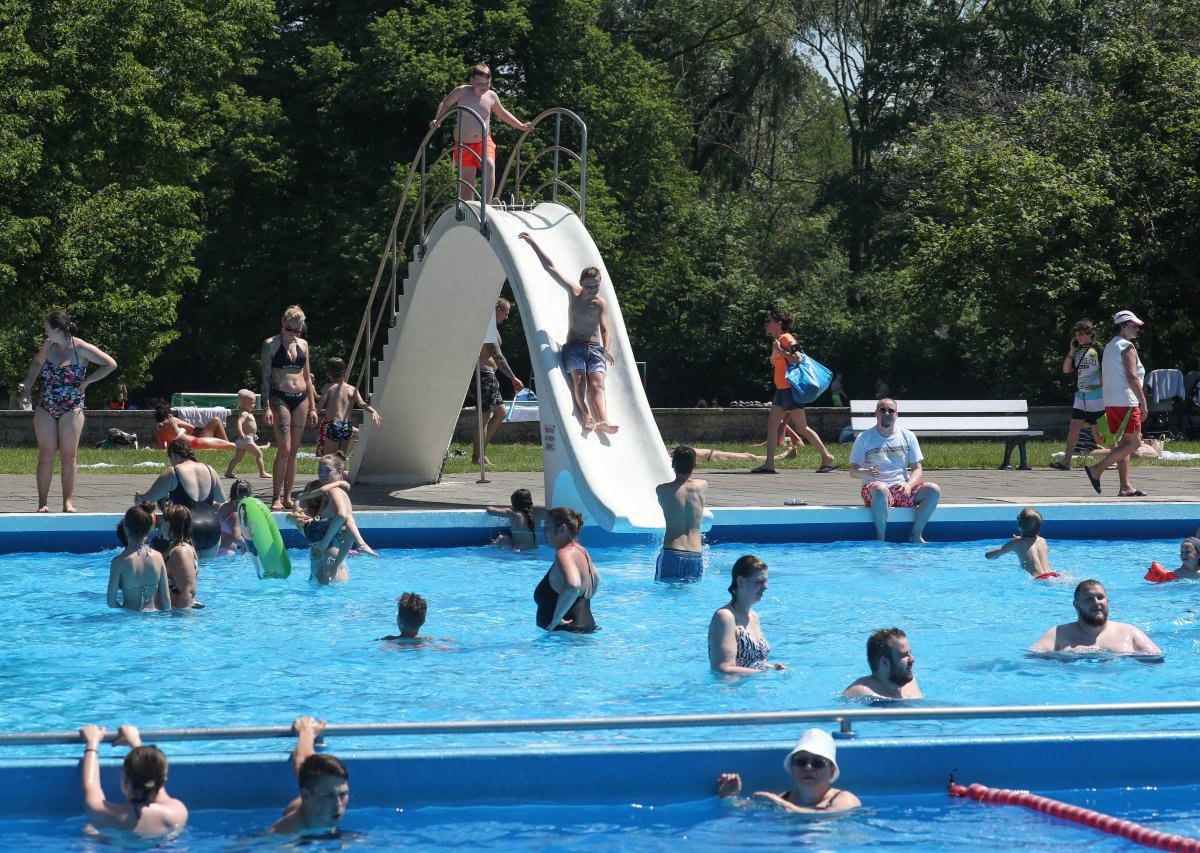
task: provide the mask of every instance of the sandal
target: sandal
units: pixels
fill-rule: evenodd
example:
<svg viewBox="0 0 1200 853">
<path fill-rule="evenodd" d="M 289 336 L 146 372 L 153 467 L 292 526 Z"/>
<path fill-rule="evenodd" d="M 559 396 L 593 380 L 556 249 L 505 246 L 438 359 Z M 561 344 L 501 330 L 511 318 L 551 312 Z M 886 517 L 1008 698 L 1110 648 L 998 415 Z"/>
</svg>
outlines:
<svg viewBox="0 0 1200 853">
<path fill-rule="evenodd" d="M 778 474 L 777 470 L 773 468 L 758 467 L 750 470 L 750 473 L 755 474 Z"/>
<path fill-rule="evenodd" d="M 1048 467 L 1057 470 L 1064 471 L 1068 471 L 1072 470 L 1070 466 L 1066 465 L 1061 462 L 1055 461 L 1050 462 Z"/>
<path fill-rule="evenodd" d="M 1100 479 L 1096 476 L 1094 476 L 1090 467 L 1085 465 L 1083 468 L 1093 488 L 1097 494 L 1102 494 Z"/>
<path fill-rule="evenodd" d="M 1117 496 L 1124 497 L 1144 497 L 1148 495 L 1143 491 L 1136 489 L 1132 491 L 1120 491 Z"/>
<path fill-rule="evenodd" d="M 814 472 L 820 474 L 829 473 L 837 470 L 838 466 L 835 462 L 832 464 L 825 464 L 821 466 Z"/>
</svg>

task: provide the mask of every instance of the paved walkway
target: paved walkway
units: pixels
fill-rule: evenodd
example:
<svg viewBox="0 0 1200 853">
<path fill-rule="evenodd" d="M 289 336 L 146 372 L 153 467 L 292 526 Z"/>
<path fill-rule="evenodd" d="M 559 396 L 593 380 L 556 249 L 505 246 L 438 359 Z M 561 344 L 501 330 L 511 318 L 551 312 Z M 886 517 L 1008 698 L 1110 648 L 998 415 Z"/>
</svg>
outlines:
<svg viewBox="0 0 1200 853">
<path fill-rule="evenodd" d="M 944 503 L 1038 505 L 1067 503 L 1200 502 L 1200 467 L 1135 467 L 1133 483 L 1149 495 L 1146 498 L 1117 498 L 1117 472 L 1108 470 L 1103 477 L 1105 495 L 1096 496 L 1081 469 L 1065 473 L 1049 469 L 1017 471 L 947 469 L 926 472 L 927 478 L 941 485 Z M 537 473 L 489 473 L 489 484 L 477 484 L 478 473 L 447 475 L 440 484 L 412 487 L 359 484 L 353 490 L 355 509 L 380 511 L 479 508 L 487 504 L 507 504 L 511 491 L 527 487 L 538 504 L 544 497 L 543 474 Z M 811 505 L 839 506 L 858 505 L 859 480 L 842 471 L 820 475 L 807 471 L 786 470 L 776 475 L 755 475 L 743 470 L 706 470 L 699 474 L 710 483 L 709 504 L 715 507 L 781 506 L 786 499 L 799 498 Z M 153 480 L 153 474 L 89 474 L 82 471 L 77 482 L 75 505 L 82 512 L 122 512 L 131 504 L 134 491 L 144 491 Z M 33 476 L 0 475 L 0 512 L 32 512 L 36 507 L 36 488 Z M 51 490 L 51 509 L 60 507 L 59 481 L 56 477 Z M 269 480 L 250 479 L 260 494 L 269 492 Z"/>
</svg>

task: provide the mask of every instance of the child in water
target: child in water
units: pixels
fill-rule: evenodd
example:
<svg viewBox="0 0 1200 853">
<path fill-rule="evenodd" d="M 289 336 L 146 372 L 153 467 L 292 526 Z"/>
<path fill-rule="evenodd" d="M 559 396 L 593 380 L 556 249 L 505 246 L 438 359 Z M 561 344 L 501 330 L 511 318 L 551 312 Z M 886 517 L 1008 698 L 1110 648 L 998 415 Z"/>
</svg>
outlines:
<svg viewBox="0 0 1200 853">
<path fill-rule="evenodd" d="M 123 763 L 121 787 L 129 803 L 109 802 L 101 785 L 98 754 L 106 729 L 96 725 L 86 725 L 79 730 L 86 744 L 81 766 L 81 777 L 86 815 L 93 830 L 117 830 L 131 833 L 144 841 L 160 841 L 174 837 L 186 826 L 189 812 L 183 802 L 169 796 L 166 790 L 168 763 L 164 754 L 154 745 L 142 745 L 139 730 L 133 725 L 121 725 L 112 745 L 127 745 L 131 748 Z"/>
<path fill-rule="evenodd" d="M 398 635 L 391 635 L 380 638 L 379 640 L 402 643 L 420 643 L 433 638 L 418 634 L 426 619 L 427 611 L 427 603 L 424 598 L 414 593 L 406 592 L 401 595 L 397 602 L 397 626 L 400 632 Z"/>
<path fill-rule="evenodd" d="M 315 480 L 309 483 L 305 493 L 297 498 L 298 511 L 290 513 L 286 516 L 303 534 L 310 547 L 310 577 L 322 585 L 334 582 L 343 582 L 349 579 L 348 571 L 344 564 L 354 539 L 346 521 L 351 515 L 350 501 L 344 490 L 334 489 L 327 492 L 320 491 L 321 481 Z"/>
<path fill-rule="evenodd" d="M 126 544 L 122 552 L 112 559 L 106 598 L 109 607 L 131 610 L 168 610 L 172 608 L 165 563 L 162 556 L 148 545 L 147 539 L 154 526 L 154 516 L 141 505 L 135 505 L 126 511 L 123 524 Z"/>
<path fill-rule="evenodd" d="M 538 521 L 537 516 L 545 513 L 544 508 L 534 508 L 531 493 L 526 489 L 517 489 L 510 497 L 510 507 L 486 506 L 487 514 L 508 519 L 510 526 L 510 532 L 501 532 L 495 542 L 498 547 L 509 547 L 515 551 L 526 551 L 537 550 L 538 546 L 537 525 Z"/>
<path fill-rule="evenodd" d="M 237 392 L 239 411 L 234 422 L 234 443 L 236 451 L 225 472 L 227 479 L 236 476 L 236 467 L 248 451 L 257 463 L 260 478 L 265 478 L 269 476 L 266 471 L 262 451 L 270 447 L 269 443 L 262 445 L 257 445 L 257 425 L 253 412 L 256 394 L 248 389 L 242 389 Z"/>
<path fill-rule="evenodd" d="M 253 496 L 253 489 L 248 481 L 239 479 L 232 484 L 227 501 L 218 508 L 217 517 L 221 533 L 221 537 L 217 554 L 218 557 L 235 555 L 239 549 L 243 552 L 248 551 L 242 527 L 239 521 L 238 509 L 242 500 Z"/>
<path fill-rule="evenodd" d="M 1048 558 L 1048 543 L 1039 533 L 1044 519 L 1034 507 L 1025 507 L 1017 517 L 1019 533 L 1002 546 L 987 551 L 985 555 L 987 559 L 994 559 L 1006 553 L 1015 553 L 1019 558 L 1022 568 L 1034 579 L 1043 580 L 1060 577 L 1057 572 L 1051 571 Z"/>
<path fill-rule="evenodd" d="M 334 357 L 326 362 L 326 375 L 329 382 L 322 391 L 317 406 L 321 418 L 327 422 L 325 451 L 347 453 L 355 430 L 351 422 L 351 413 L 356 406 L 368 412 L 377 426 L 382 424 L 382 419 L 377 410 L 367 403 L 357 388 L 346 382 L 346 364 L 343 359 Z"/>
</svg>

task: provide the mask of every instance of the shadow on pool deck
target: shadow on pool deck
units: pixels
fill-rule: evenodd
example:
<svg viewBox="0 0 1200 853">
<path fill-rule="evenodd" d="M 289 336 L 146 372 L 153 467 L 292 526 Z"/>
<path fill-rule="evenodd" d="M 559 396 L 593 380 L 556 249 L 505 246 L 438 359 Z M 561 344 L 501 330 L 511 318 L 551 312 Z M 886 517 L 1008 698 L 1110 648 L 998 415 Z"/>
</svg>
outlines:
<svg viewBox="0 0 1200 853">
<path fill-rule="evenodd" d="M 1020 471 L 946 469 L 925 471 L 927 479 L 941 485 L 944 503 L 1038 505 L 1069 503 L 1095 503 L 1200 502 L 1200 467 L 1135 467 L 1132 475 L 1133 485 L 1149 494 L 1143 498 L 1117 498 L 1118 480 L 1114 469 L 1103 474 L 1104 495 L 1094 494 L 1081 468 L 1070 473 L 1047 469 Z M 842 470 L 820 475 L 808 470 L 782 469 L 776 476 L 754 475 L 745 470 L 705 470 L 698 474 L 710 484 L 708 505 L 715 507 L 779 507 L 788 499 L 802 499 L 812 506 L 859 506 L 859 479 Z M 541 472 L 523 473 L 489 473 L 490 484 L 477 484 L 478 473 L 446 475 L 440 484 L 406 487 L 366 484 L 355 485 L 352 495 L 356 509 L 366 511 L 478 509 L 488 504 L 508 504 L 509 495 L 518 488 L 528 488 L 538 504 L 544 499 L 544 484 Z M 81 512 L 122 512 L 131 504 L 134 491 L 145 491 L 154 479 L 154 474 L 91 474 L 82 470 L 77 480 L 75 506 Z M 33 476 L 0 475 L 0 512 L 32 512 L 36 507 L 36 486 Z M 50 507 L 56 511 L 61 508 L 60 480 L 56 475 L 51 488 Z M 270 481 L 249 477 L 259 497 L 270 498 Z M 231 481 L 222 480 L 226 490 Z"/>
</svg>

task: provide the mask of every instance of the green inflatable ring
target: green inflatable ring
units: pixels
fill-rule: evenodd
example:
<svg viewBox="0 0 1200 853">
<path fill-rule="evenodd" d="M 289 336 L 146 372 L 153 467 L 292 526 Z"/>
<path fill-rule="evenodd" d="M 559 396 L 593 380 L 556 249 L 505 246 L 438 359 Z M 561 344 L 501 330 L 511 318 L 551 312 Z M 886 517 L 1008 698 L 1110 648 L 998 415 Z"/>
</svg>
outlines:
<svg viewBox="0 0 1200 853">
<path fill-rule="evenodd" d="M 260 578 L 285 579 L 289 577 L 291 570 L 290 560 L 287 553 L 277 524 L 268 507 L 260 499 L 249 497 L 242 500 L 239 507 L 240 523 L 252 531 L 252 540 L 257 559 Z"/>
</svg>

